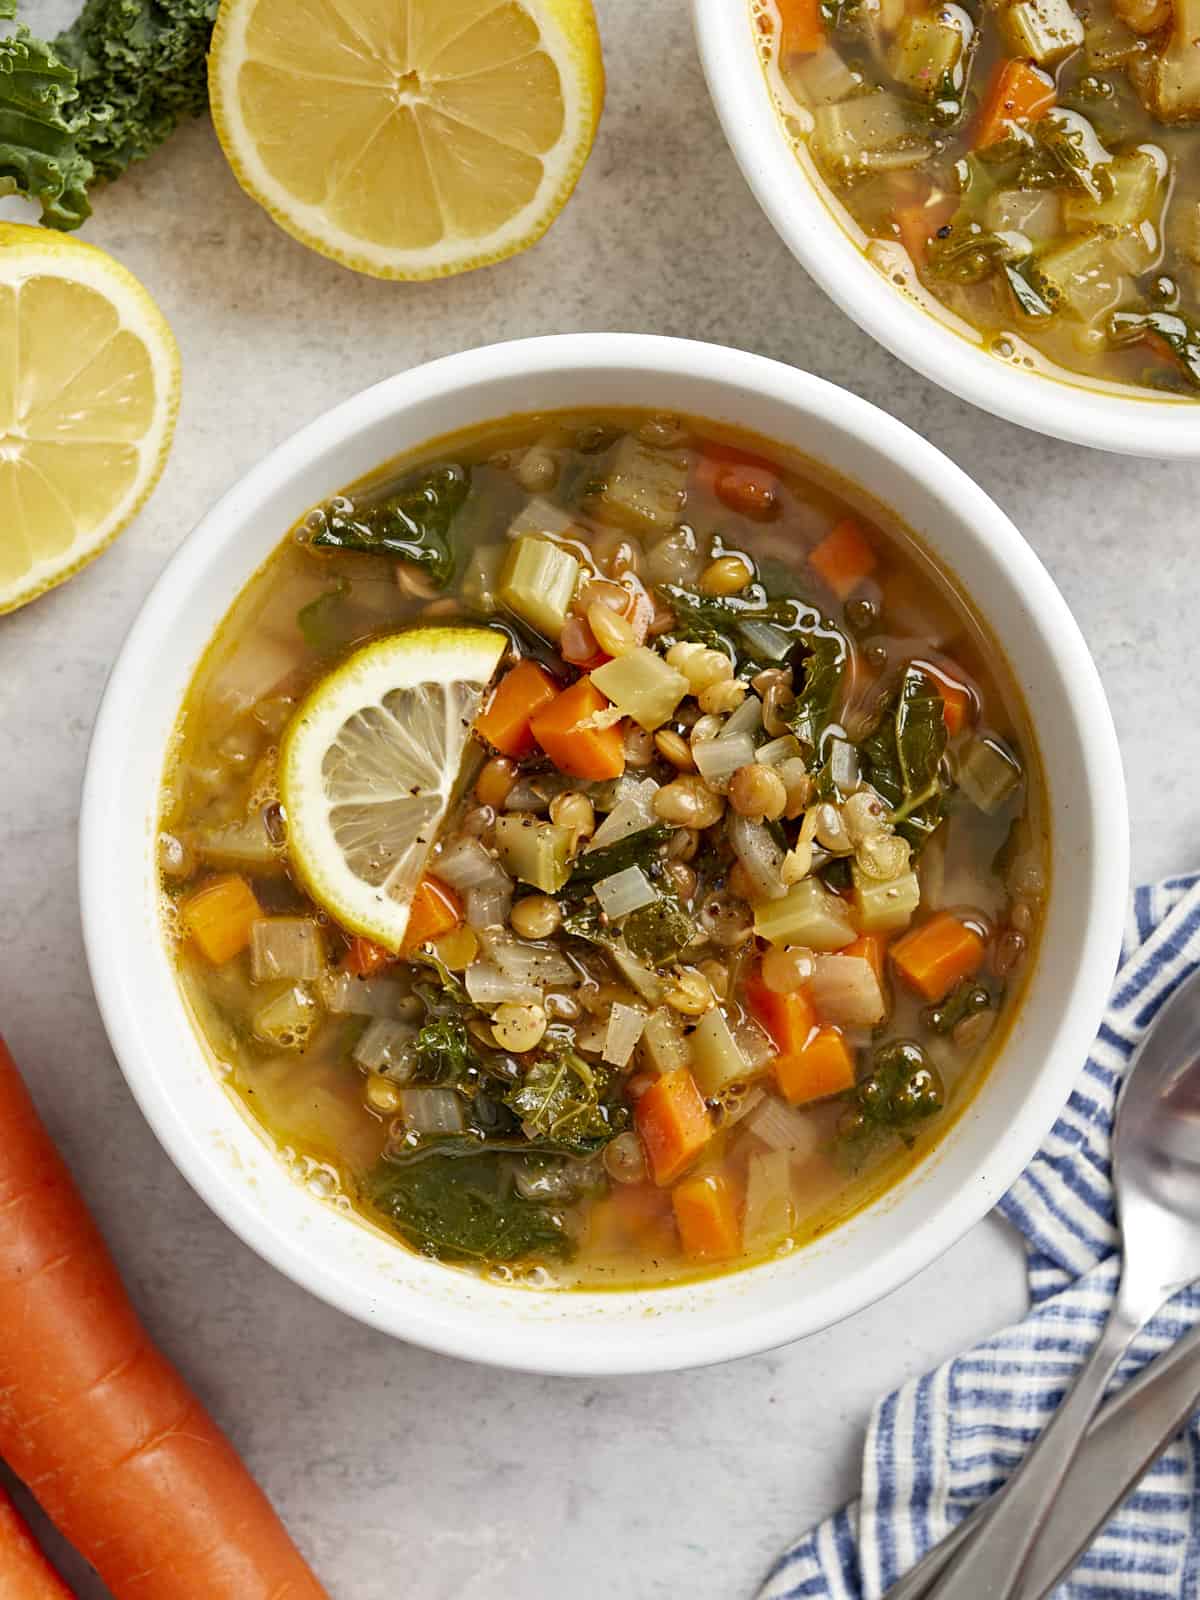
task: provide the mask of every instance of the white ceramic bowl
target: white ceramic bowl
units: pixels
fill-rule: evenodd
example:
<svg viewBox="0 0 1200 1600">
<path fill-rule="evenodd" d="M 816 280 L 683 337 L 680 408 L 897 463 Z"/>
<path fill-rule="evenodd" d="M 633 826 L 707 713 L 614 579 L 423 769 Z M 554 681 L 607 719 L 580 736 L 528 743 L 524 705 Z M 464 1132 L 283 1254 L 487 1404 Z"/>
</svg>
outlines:
<svg viewBox="0 0 1200 1600">
<path fill-rule="evenodd" d="M 445 1352 L 511 1367 L 566 1373 L 611 1373 L 689 1367 L 763 1350 L 824 1327 L 868 1305 L 932 1261 L 990 1208 L 1026 1165 L 1065 1100 L 1099 1022 L 1118 952 L 1126 896 L 1127 850 L 1123 777 L 1113 726 L 1094 666 L 1071 615 L 1043 567 L 1006 517 L 956 466 L 900 423 L 847 393 L 782 364 L 712 345 L 613 333 L 538 339 L 468 351 L 397 376 L 347 401 L 273 452 L 211 510 L 173 558 L 142 608 L 112 673 L 95 729 L 83 791 L 80 888 L 88 960 L 106 1028 L 132 1090 L 164 1147 L 195 1188 L 249 1245 L 312 1292 L 379 1329 Z M 812 1247 L 767 1265 L 689 1286 L 627 1293 L 543 1293 L 499 1287 L 405 1252 L 304 1190 L 222 1089 L 182 1007 L 158 919 L 154 846 L 158 799 L 167 744 L 192 671 L 234 597 L 304 509 L 398 453 L 449 431 L 523 411 L 585 405 L 671 408 L 738 424 L 799 448 L 890 504 L 981 601 L 1014 666 L 1042 744 L 1053 824 L 1053 880 L 1042 954 L 1010 1040 L 977 1097 L 928 1161 L 884 1198 Z"/>
<path fill-rule="evenodd" d="M 770 97 L 751 22 L 750 0 L 692 0 L 696 34 L 709 89 L 732 151 L 763 210 L 789 248 L 824 291 L 851 318 L 900 359 L 952 393 L 1010 421 L 1071 442 L 1138 456 L 1184 459 L 1200 458 L 1200 402 L 1146 398 L 1097 390 L 1013 366 L 942 323 L 868 261 L 836 217 L 832 206 L 802 169 Z"/>
</svg>

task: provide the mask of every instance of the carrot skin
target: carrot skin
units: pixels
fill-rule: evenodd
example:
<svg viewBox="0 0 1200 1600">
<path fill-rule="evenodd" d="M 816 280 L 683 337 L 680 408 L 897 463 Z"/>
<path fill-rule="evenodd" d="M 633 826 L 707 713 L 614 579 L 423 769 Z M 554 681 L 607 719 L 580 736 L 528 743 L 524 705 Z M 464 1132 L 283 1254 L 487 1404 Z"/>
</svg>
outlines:
<svg viewBox="0 0 1200 1600">
<path fill-rule="evenodd" d="M 96 1225 L 42 1124 L 8 1050 L 0 1043 L 0 1329 L 0 1453 L 105 1582 L 116 1600 L 329 1600 L 224 1434 L 142 1327 Z"/>
<path fill-rule="evenodd" d="M 7 1600 L 74 1600 L 72 1592 L 54 1570 L 36 1542 L 31 1531 L 4 1489 L 0 1485 L 0 1594 Z"/>
</svg>

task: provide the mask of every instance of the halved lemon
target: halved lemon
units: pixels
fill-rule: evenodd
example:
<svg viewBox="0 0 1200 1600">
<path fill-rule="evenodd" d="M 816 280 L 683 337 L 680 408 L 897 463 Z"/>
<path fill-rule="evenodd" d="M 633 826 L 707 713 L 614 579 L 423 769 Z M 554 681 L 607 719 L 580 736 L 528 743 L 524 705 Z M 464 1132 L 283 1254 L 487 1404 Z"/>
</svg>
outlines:
<svg viewBox="0 0 1200 1600">
<path fill-rule="evenodd" d="M 498 630 L 475 628 L 420 628 L 363 645 L 310 691 L 293 715 L 282 740 L 279 767 L 280 795 L 287 819 L 289 849 L 294 867 L 311 896 L 345 927 L 398 951 L 403 941 L 411 900 L 452 798 L 472 726 L 508 641 Z"/>
<path fill-rule="evenodd" d="M 605 74 L 591 0 L 222 0 L 209 60 L 210 101 L 218 135 L 239 182 L 285 230 L 307 245 L 355 269 L 381 277 L 419 279 L 465 271 L 512 255 L 537 240 L 563 208 L 590 152 L 603 101 Z"/>
<path fill-rule="evenodd" d="M 164 467 L 173 434 L 179 398 L 180 360 L 172 332 L 150 295 L 130 272 L 101 250 L 40 227 L 0 222 L 0 613 L 17 608 L 63 580 L 95 556 L 125 527 L 153 489 Z"/>
</svg>

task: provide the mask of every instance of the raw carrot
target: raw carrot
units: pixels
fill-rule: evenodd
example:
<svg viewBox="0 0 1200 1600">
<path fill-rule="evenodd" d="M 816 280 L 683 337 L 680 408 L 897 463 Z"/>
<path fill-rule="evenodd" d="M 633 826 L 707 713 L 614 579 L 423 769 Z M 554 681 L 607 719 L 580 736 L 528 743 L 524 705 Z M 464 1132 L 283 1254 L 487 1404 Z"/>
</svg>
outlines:
<svg viewBox="0 0 1200 1600">
<path fill-rule="evenodd" d="M 1056 105 L 1056 93 L 1053 78 L 1029 62 L 1018 58 L 998 62 L 984 98 L 974 133 L 974 148 L 981 149 L 996 143 L 1009 135 L 1012 124 L 1036 121 Z"/>
<path fill-rule="evenodd" d="M 731 510 L 753 520 L 764 521 L 773 518 L 779 511 L 779 479 L 773 467 L 765 460 L 732 447 L 710 442 L 705 445 L 696 467 L 696 482 Z"/>
<path fill-rule="evenodd" d="M 660 1077 L 639 1099 L 635 1108 L 635 1124 L 642 1141 L 655 1183 L 661 1186 L 670 1184 L 683 1173 L 712 1135 L 712 1122 L 697 1085 L 687 1067 L 680 1067 Z"/>
<path fill-rule="evenodd" d="M 329 1600 L 231 1445 L 172 1366 L 152 1344 L 130 1303 L 103 1240 L 40 1120 L 9 1053 L 0 1041 L 0 1392 L 0 1454 L 33 1489 L 46 1512 L 96 1570 L 116 1600 Z"/>
<path fill-rule="evenodd" d="M 522 660 L 507 673 L 497 686 L 486 709 L 476 720 L 475 731 L 501 753 L 515 759 L 523 758 L 533 752 L 535 741 L 529 725 L 532 716 L 555 699 L 559 688 L 547 670 L 531 660 Z"/>
<path fill-rule="evenodd" d="M 727 1175 L 705 1175 L 686 1179 L 673 1189 L 671 1197 L 680 1238 L 686 1255 L 693 1260 L 726 1260 L 740 1253 L 740 1235 L 738 1198 L 732 1181 Z"/>
<path fill-rule="evenodd" d="M 902 936 L 891 948 L 892 959 L 899 976 L 929 1002 L 940 1000 L 961 979 L 976 972 L 983 962 L 986 946 L 980 934 L 950 913 L 942 912 Z"/>
<path fill-rule="evenodd" d="M 801 1104 L 838 1094 L 853 1086 L 855 1079 L 854 1056 L 840 1029 L 832 1025 L 825 1025 L 816 1030 L 801 1050 L 793 1054 L 781 1055 L 775 1062 L 775 1075 L 781 1093 L 791 1104 Z"/>
<path fill-rule="evenodd" d="M 839 522 L 809 554 L 809 563 L 839 598 L 845 600 L 876 567 L 877 559 L 864 533 L 853 519 L 847 518 Z"/>
<path fill-rule="evenodd" d="M 747 1005 L 751 1015 L 768 1034 L 782 1055 L 794 1054 L 803 1049 L 816 1023 L 815 1011 L 807 991 L 802 989 L 785 994 L 775 993 L 756 977 L 748 981 L 745 989 Z"/>
<path fill-rule="evenodd" d="M 206 958 L 215 965 L 222 965 L 237 956 L 250 942 L 252 926 L 263 914 L 252 889 L 247 881 L 237 874 L 227 874 L 209 879 L 181 903 L 181 915 L 185 927 Z"/>
<path fill-rule="evenodd" d="M 53 1569 L 37 1544 L 32 1533 L 4 1489 L 0 1485 L 0 1594 L 7 1600 L 73 1600 L 72 1592 Z"/>
<path fill-rule="evenodd" d="M 879 934 L 861 936 L 837 953 L 844 957 L 856 957 L 868 961 L 882 989 L 885 979 L 887 940 Z"/>
<path fill-rule="evenodd" d="M 398 959 L 396 955 L 382 946 L 363 936 L 354 936 L 342 963 L 343 970 L 355 976 L 365 978 L 375 975 Z"/>
<path fill-rule="evenodd" d="M 588 727 L 583 725 L 609 708 L 609 701 L 585 676 L 572 686 L 558 694 L 552 702 L 534 715 L 530 725 L 537 742 L 558 768 L 565 774 L 587 780 L 603 780 L 621 776 L 625 767 L 624 741 L 619 727 Z"/>
<path fill-rule="evenodd" d="M 462 921 L 463 909 L 458 894 L 434 876 L 427 874 L 421 879 L 413 896 L 403 942 L 403 952 L 411 951 L 453 930 Z"/>
<path fill-rule="evenodd" d="M 826 35 L 819 0 L 776 0 L 782 27 L 781 45 L 784 53 L 813 54 L 825 47 Z"/>
</svg>

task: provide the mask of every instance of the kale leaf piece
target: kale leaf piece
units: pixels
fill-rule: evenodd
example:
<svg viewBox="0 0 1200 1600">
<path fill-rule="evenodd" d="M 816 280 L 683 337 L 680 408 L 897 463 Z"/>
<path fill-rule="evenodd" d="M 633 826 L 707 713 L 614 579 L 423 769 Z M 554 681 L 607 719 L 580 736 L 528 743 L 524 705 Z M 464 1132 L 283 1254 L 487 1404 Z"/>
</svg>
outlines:
<svg viewBox="0 0 1200 1600">
<path fill-rule="evenodd" d="M 577 857 L 563 893 L 567 900 L 574 900 L 591 891 L 596 883 L 632 865 L 650 869 L 653 877 L 653 860 L 648 860 L 674 831 L 669 824 L 653 824 L 636 831 L 612 844 L 584 852 Z"/>
<path fill-rule="evenodd" d="M 599 1149 L 627 1125 L 628 1113 L 626 1106 L 607 1098 L 614 1088 L 613 1075 L 607 1068 L 590 1064 L 564 1042 L 539 1057 L 505 1098 L 505 1104 L 521 1121 L 529 1137 L 544 1147 L 549 1146 L 571 1154 L 584 1155 Z"/>
<path fill-rule="evenodd" d="M 471 1090 L 486 1074 L 486 1070 L 475 1048 L 462 1017 L 447 1015 L 424 1023 L 413 1044 L 411 1072 L 407 1081 L 413 1084 Z"/>
<path fill-rule="evenodd" d="M 623 920 L 622 931 L 627 947 L 637 959 L 655 967 L 662 967 L 676 960 L 689 945 L 696 931 L 691 917 L 675 897 L 661 893 L 656 900 L 633 911 Z"/>
<path fill-rule="evenodd" d="M 987 983 L 975 978 L 963 978 L 945 998 L 922 1013 L 922 1019 L 933 1032 L 942 1035 L 949 1035 L 959 1023 L 988 1009 L 998 1009 L 1003 995 L 1003 986 L 1000 986 L 995 998 Z"/>
<path fill-rule="evenodd" d="M 25 28 L 0 43 L 0 193 L 17 193 L 41 203 L 43 223 L 62 230 L 77 228 L 91 212 L 86 192 L 93 182 L 115 179 L 133 162 L 147 156 L 173 132 L 181 118 L 202 113 L 208 106 L 206 55 L 219 0 L 88 0 L 77 20 L 51 43 L 36 39 Z"/>
<path fill-rule="evenodd" d="M 843 662 L 847 649 L 843 634 L 813 606 L 794 596 L 770 597 L 762 582 L 754 582 L 734 596 L 711 596 L 673 584 L 658 584 L 657 589 L 676 615 L 670 638 L 700 643 L 728 654 L 736 668 L 774 666 L 790 658 L 802 646 L 811 652 L 815 639 L 826 638 L 841 645 Z M 772 588 L 778 580 L 778 574 L 772 574 Z"/>
<path fill-rule="evenodd" d="M 848 657 L 848 647 L 844 636 L 835 633 L 814 633 L 807 642 L 800 668 L 803 677 L 798 679 L 794 702 L 779 709 L 779 714 L 810 752 L 810 767 L 816 765 L 823 730 L 833 718 Z"/>
<path fill-rule="evenodd" d="M 407 560 L 423 568 L 437 587 L 445 587 L 455 575 L 456 559 L 450 538 L 452 526 L 467 500 L 471 482 L 469 469 L 456 464 L 448 464 L 423 471 L 398 491 L 373 504 L 330 507 L 323 514 L 322 524 L 311 540 L 314 547 L 356 551 Z"/>
<path fill-rule="evenodd" d="M 530 1256 L 562 1256 L 570 1253 L 570 1243 L 560 1216 L 547 1206 L 525 1199 L 515 1186 L 515 1161 L 505 1154 L 485 1151 L 476 1140 L 469 1145 L 456 1141 L 444 1148 L 433 1147 L 406 1159 L 385 1158 L 373 1169 L 365 1188 L 366 1198 L 415 1249 L 441 1260 L 511 1262 Z"/>
<path fill-rule="evenodd" d="M 1155 311 L 1146 313 L 1130 312 L 1116 312 L 1110 318 L 1108 328 L 1108 342 L 1117 348 L 1144 343 L 1154 345 L 1170 354 L 1180 375 L 1191 388 L 1200 388 L 1200 332 L 1184 317 L 1174 312 Z"/>
<path fill-rule="evenodd" d="M 916 665 L 907 666 L 897 689 L 886 703 L 878 726 L 859 746 L 865 776 L 889 806 L 898 831 L 915 847 L 919 847 L 942 821 L 945 786 L 940 772 L 947 739 L 942 699 L 930 677 Z"/>
<path fill-rule="evenodd" d="M 945 1092 L 941 1077 L 921 1046 L 913 1040 L 891 1040 L 877 1049 L 870 1074 L 859 1082 L 847 1097 L 849 1104 L 839 1126 L 839 1136 L 843 1141 L 860 1144 L 887 1133 L 897 1133 L 908 1140 L 915 1126 L 942 1110 L 945 1103 Z"/>
</svg>

